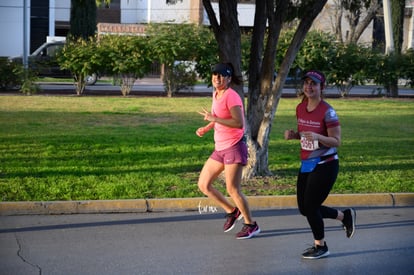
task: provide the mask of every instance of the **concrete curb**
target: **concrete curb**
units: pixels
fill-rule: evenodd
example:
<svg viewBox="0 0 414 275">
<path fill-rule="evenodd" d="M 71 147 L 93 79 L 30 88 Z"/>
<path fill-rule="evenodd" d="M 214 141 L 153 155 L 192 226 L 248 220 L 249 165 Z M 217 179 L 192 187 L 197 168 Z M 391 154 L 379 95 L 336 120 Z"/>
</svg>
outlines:
<svg viewBox="0 0 414 275">
<path fill-rule="evenodd" d="M 219 208 L 216 203 L 206 197 L 200 198 L 155 199 L 108 200 L 72 201 L 25 202 L 0 202 L 0 215 L 34 215 L 57 214 L 94 214 L 117 213 L 131 213 L 183 211 L 216 212 Z M 326 205 L 341 207 L 395 207 L 414 206 L 414 193 L 375 193 L 371 194 L 331 194 L 326 201 Z M 296 195 L 291 195 L 287 196 L 252 196 L 248 197 L 251 210 L 266 209 L 282 209 L 297 208 Z"/>
</svg>

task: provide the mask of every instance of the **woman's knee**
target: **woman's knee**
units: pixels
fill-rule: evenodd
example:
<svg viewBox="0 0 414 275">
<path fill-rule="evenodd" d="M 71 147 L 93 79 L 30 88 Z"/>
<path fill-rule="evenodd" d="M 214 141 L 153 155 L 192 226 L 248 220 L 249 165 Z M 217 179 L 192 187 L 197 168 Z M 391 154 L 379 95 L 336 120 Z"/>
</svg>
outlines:
<svg viewBox="0 0 414 275">
<path fill-rule="evenodd" d="M 297 196 L 297 201 L 298 209 L 301 215 L 306 216 L 306 210 L 303 200 L 298 197 Z"/>
<path fill-rule="evenodd" d="M 238 197 L 242 195 L 240 190 L 241 189 L 236 186 L 232 185 L 227 185 L 226 188 L 226 190 L 229 195 L 229 196 L 234 197 Z"/>
<path fill-rule="evenodd" d="M 208 194 L 210 190 L 211 185 L 210 185 L 208 181 L 203 181 L 199 180 L 198 183 L 198 187 L 200 191 L 204 194 Z"/>
<path fill-rule="evenodd" d="M 302 216 L 306 216 L 306 212 L 305 209 L 304 209 L 301 207 L 298 208 L 300 213 Z"/>
<path fill-rule="evenodd" d="M 298 204 L 298 208 L 301 215 L 306 216 L 306 217 L 314 215 L 318 212 L 318 208 L 315 208 L 314 206 L 303 204 Z"/>
</svg>

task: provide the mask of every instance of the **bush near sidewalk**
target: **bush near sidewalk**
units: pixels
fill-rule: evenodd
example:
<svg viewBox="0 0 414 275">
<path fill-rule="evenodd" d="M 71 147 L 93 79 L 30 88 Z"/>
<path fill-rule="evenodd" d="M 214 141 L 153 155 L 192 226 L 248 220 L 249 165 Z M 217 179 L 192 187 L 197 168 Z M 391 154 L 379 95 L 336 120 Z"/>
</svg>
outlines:
<svg viewBox="0 0 414 275">
<path fill-rule="evenodd" d="M 22 84 L 22 78 L 19 72 L 23 70 L 23 66 L 21 64 L 17 64 L 9 61 L 7 58 L 3 57 L 4 58 L 0 58 L 0 90 L 9 90 L 18 89 Z"/>
</svg>

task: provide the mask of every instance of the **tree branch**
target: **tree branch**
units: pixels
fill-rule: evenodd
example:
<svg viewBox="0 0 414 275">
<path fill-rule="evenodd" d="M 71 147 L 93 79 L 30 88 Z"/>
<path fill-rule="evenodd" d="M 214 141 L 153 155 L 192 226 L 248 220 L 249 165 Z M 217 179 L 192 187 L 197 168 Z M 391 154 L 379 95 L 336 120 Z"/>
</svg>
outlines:
<svg viewBox="0 0 414 275">
<path fill-rule="evenodd" d="M 350 42 L 356 43 L 359 39 L 367 27 L 375 17 L 377 13 L 381 6 L 378 0 L 373 0 L 370 6 L 367 11 L 367 14 L 360 24 L 357 26 L 353 37 L 350 38 L 352 39 Z"/>
<path fill-rule="evenodd" d="M 218 37 L 217 36 L 219 32 L 219 27 L 220 27 L 215 13 L 210 0 L 202 0 L 203 5 L 209 18 L 210 24 L 216 37 Z"/>
</svg>

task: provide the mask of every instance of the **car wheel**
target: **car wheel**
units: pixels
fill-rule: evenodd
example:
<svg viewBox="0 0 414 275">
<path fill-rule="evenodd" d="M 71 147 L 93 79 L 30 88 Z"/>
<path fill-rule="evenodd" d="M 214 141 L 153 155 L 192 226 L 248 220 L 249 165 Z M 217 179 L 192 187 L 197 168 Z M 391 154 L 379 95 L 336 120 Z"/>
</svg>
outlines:
<svg viewBox="0 0 414 275">
<path fill-rule="evenodd" d="M 86 85 L 94 85 L 97 81 L 98 76 L 96 75 L 98 74 L 94 73 L 90 75 L 87 75 L 85 79 Z"/>
</svg>

